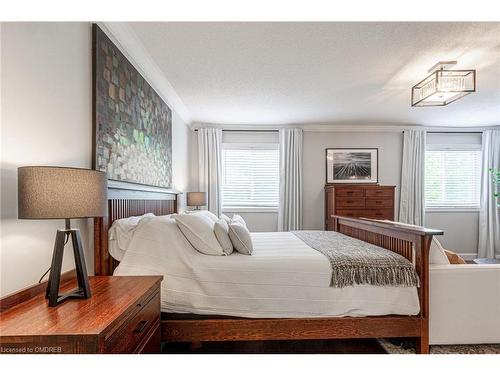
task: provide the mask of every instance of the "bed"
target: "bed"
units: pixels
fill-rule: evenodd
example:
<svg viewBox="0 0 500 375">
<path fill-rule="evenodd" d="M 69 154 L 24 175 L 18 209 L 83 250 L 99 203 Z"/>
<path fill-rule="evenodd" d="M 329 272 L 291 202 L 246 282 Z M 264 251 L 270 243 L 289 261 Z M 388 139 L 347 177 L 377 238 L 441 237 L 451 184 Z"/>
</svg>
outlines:
<svg viewBox="0 0 500 375">
<path fill-rule="evenodd" d="M 108 246 L 108 230 L 115 220 L 151 212 L 159 216 L 177 212 L 177 194 L 165 193 L 137 192 L 109 189 L 108 216 L 95 220 L 95 275 L 112 275 L 166 273 L 169 280 L 162 288 L 162 309 L 162 340 L 166 342 L 200 342 L 205 341 L 315 339 L 400 337 L 414 337 L 417 342 L 417 352 L 428 353 L 428 254 L 432 236 L 443 232 L 421 228 L 410 228 L 391 223 L 340 217 L 334 217 L 335 231 L 390 250 L 413 262 L 420 279 L 420 287 L 406 288 L 359 285 L 343 288 L 333 288 L 328 285 L 331 270 L 324 256 L 306 245 L 291 233 L 268 233 L 252 234 L 256 251 L 251 257 L 235 254 L 228 257 L 212 257 L 199 254 L 195 250 L 179 251 L 179 258 L 171 265 L 153 269 L 151 260 L 145 263 L 144 258 L 155 256 L 162 246 L 153 243 L 135 246 L 136 254 L 128 255 L 121 264 L 110 256 Z M 141 237 L 152 239 L 152 234 Z"/>
</svg>

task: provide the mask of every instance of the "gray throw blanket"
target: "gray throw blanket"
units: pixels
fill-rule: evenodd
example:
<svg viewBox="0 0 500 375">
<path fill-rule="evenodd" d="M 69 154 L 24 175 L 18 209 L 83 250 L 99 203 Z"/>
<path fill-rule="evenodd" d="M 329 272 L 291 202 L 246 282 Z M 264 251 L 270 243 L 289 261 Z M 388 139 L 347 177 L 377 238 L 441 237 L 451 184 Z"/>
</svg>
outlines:
<svg viewBox="0 0 500 375">
<path fill-rule="evenodd" d="M 309 246 L 325 255 L 329 260 L 332 267 L 332 275 L 331 286 L 341 288 L 357 284 L 366 284 L 378 286 L 403 286 L 408 287 L 419 286 L 419 278 L 411 262 L 402 256 L 391 251 L 351 237 L 332 231 L 294 231 L 295 235 Z"/>
</svg>

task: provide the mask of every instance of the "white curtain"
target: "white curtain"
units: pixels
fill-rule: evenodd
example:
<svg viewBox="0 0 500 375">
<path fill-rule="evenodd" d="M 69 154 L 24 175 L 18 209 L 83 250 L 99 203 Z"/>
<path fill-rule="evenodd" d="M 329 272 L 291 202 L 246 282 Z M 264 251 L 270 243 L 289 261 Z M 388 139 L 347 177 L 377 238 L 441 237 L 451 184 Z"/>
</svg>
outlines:
<svg viewBox="0 0 500 375">
<path fill-rule="evenodd" d="M 287 128 L 279 130 L 280 148 L 280 176 L 278 230 L 283 231 L 298 230 L 302 229 L 302 129 L 295 129 Z"/>
<path fill-rule="evenodd" d="M 500 209 L 497 205 L 499 199 L 493 195 L 500 190 L 494 182 L 490 169 L 496 171 L 500 170 L 500 130 L 490 130 L 483 133 L 482 169 L 479 226 L 478 256 L 482 258 L 500 258 Z"/>
<path fill-rule="evenodd" d="M 424 223 L 424 171 L 426 136 L 426 132 L 422 130 L 408 130 L 404 131 L 403 156 L 401 178 L 401 186 L 399 212 L 399 221 L 404 223 L 422 226 Z"/>
<path fill-rule="evenodd" d="M 198 147 L 199 181 L 199 190 L 207 193 L 208 209 L 210 211 L 219 217 L 221 213 L 222 170 L 222 129 L 208 128 L 198 128 Z"/>
</svg>

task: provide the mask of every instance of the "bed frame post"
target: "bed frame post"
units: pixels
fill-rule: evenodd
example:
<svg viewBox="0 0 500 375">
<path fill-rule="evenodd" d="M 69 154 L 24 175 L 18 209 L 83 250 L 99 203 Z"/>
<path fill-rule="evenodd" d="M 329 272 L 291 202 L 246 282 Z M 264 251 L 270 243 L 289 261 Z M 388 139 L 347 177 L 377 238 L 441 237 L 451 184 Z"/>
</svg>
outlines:
<svg viewBox="0 0 500 375">
<path fill-rule="evenodd" d="M 429 254 L 431 242 L 434 235 L 443 235 L 442 231 L 430 229 L 414 226 L 410 226 L 399 223 L 364 219 L 354 219 L 337 216 L 333 217 L 335 231 L 351 236 L 387 249 L 397 253 L 414 262 L 416 271 L 420 279 L 420 286 L 418 289 L 420 308 L 418 334 L 416 337 L 416 352 L 420 354 L 425 354 L 429 353 Z"/>
<path fill-rule="evenodd" d="M 422 326 L 421 329 L 421 336 L 416 341 L 416 352 L 419 354 L 429 354 L 429 265 L 429 254 L 432 236 L 422 236 L 418 242 L 420 249 L 416 251 L 417 257 L 416 262 L 417 272 L 419 273 L 421 280 L 421 285 L 419 289 L 419 298 L 421 306 L 421 311 L 420 313 Z"/>
</svg>

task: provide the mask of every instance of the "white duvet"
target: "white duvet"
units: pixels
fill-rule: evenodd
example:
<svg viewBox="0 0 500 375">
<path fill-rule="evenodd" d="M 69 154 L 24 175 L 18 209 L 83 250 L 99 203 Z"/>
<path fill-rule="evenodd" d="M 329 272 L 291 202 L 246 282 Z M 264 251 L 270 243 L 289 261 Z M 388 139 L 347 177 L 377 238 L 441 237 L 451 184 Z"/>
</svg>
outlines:
<svg viewBox="0 0 500 375">
<path fill-rule="evenodd" d="M 329 287 L 332 271 L 328 259 L 322 254 L 311 248 L 290 232 L 252 233 L 254 244 L 254 253 L 250 256 L 234 253 L 229 256 L 210 256 L 199 253 L 189 243 L 169 216 L 143 218 L 136 227 L 114 275 L 163 275 L 161 294 L 162 312 L 205 314 L 268 318 L 338 316 L 368 316 L 392 314 L 405 315 L 416 315 L 420 311 L 416 287 L 399 287 L 359 285 L 343 288 Z"/>
</svg>

